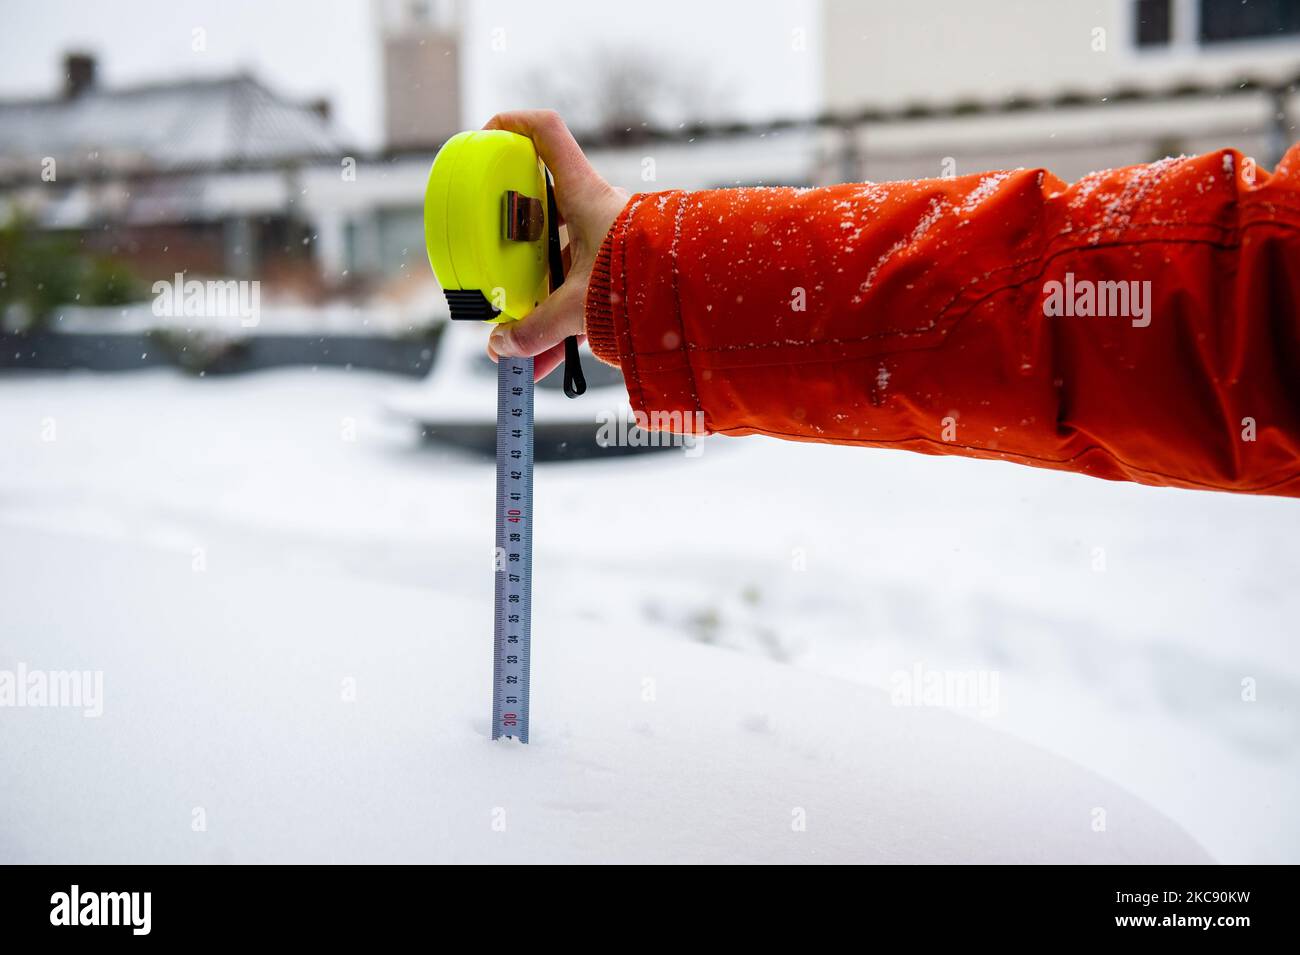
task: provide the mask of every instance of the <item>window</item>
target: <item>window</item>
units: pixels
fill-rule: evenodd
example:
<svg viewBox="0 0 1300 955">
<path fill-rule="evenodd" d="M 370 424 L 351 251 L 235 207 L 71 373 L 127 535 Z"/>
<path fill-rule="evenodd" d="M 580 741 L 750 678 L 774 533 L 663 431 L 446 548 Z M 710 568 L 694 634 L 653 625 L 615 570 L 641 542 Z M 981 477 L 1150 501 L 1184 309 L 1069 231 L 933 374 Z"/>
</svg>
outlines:
<svg viewBox="0 0 1300 955">
<path fill-rule="evenodd" d="M 1199 38 L 1203 45 L 1229 41 L 1300 34 L 1300 0 L 1200 0 L 1200 23 Z"/>
<path fill-rule="evenodd" d="M 1173 0 L 1137 0 L 1134 6 L 1136 20 L 1134 34 L 1138 47 L 1166 46 L 1170 43 L 1172 36 L 1172 8 Z"/>
</svg>

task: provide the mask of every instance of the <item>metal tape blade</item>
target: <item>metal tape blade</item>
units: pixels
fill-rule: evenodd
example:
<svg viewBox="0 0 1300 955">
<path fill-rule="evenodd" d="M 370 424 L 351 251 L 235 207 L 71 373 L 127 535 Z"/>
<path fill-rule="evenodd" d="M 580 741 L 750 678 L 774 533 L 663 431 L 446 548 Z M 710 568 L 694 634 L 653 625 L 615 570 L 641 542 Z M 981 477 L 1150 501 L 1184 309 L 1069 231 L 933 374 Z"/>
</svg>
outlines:
<svg viewBox="0 0 1300 955">
<path fill-rule="evenodd" d="M 492 738 L 513 737 L 528 743 L 533 499 L 534 413 L 533 358 L 501 358 L 498 363 L 496 458 L 496 559 Z"/>
</svg>

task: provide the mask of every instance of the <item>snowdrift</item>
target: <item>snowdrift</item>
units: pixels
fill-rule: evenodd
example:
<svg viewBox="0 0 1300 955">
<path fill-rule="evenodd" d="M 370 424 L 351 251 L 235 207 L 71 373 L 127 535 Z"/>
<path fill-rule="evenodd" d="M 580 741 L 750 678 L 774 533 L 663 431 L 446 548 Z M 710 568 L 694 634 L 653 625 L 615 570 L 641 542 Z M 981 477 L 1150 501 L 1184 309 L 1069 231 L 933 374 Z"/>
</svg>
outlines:
<svg viewBox="0 0 1300 955">
<path fill-rule="evenodd" d="M 976 722 L 938 709 L 893 707 L 885 693 L 725 649 L 666 639 L 629 639 L 593 620 L 549 627 L 543 611 L 535 627 L 533 744 L 487 741 L 490 634 L 487 606 L 443 593 L 363 580 L 321 586 L 320 568 L 305 562 L 291 573 L 215 560 L 200 573 L 166 549 L 110 534 L 94 538 L 11 527 L 0 556 L 3 579 L 24 581 L 22 597 L 10 604 L 0 667 L 92 668 L 103 670 L 103 716 L 89 719 L 76 709 L 18 708 L 1 711 L 0 760 L 9 770 L 0 799 L 0 860 L 7 862 L 944 862 L 1201 862 L 1208 857 L 1186 834 L 1155 810 L 1096 775 Z"/>
</svg>

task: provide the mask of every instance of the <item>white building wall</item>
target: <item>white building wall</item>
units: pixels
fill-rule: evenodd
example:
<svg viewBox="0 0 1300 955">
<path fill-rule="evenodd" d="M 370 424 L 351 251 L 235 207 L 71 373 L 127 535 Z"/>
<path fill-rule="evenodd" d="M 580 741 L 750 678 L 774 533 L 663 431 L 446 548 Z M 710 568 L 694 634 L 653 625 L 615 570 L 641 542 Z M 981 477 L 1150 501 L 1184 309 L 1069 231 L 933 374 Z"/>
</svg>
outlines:
<svg viewBox="0 0 1300 955">
<path fill-rule="evenodd" d="M 1156 90 L 1186 83 L 1225 84 L 1245 75 L 1267 81 L 1293 76 L 1300 68 L 1300 38 L 1292 37 L 1197 46 L 1194 0 L 1174 0 L 1175 41 L 1152 50 L 1134 45 L 1134 0 L 912 0 L 904 4 L 873 0 L 824 0 L 824 100 L 829 109 L 847 111 L 871 107 L 896 108 L 917 104 L 948 106 L 971 101 L 997 103 L 1014 96 L 1046 97 L 1069 92 L 1097 93 L 1132 87 Z M 1231 145 L 1267 164 L 1278 143 L 1273 138 L 1273 105 L 1263 94 L 1222 100 L 1134 105 L 1099 102 L 1095 108 L 863 127 L 857 139 L 857 162 L 843 162 L 844 138 L 834 134 L 823 137 L 819 180 L 867 179 L 884 180 L 931 177 L 955 166 L 958 174 L 1008 167 L 1047 167 L 1069 181 L 1096 169 L 1150 161 L 1172 152 L 1193 154 Z"/>
<path fill-rule="evenodd" d="M 1168 48 L 1138 49 L 1133 41 L 1133 0 L 824 0 L 824 97 L 829 108 L 842 109 L 869 105 L 894 107 L 916 102 L 947 103 L 970 98 L 994 100 L 1018 94 L 1048 95 L 1074 89 L 1089 91 L 1130 84 L 1156 86 L 1189 79 L 1204 82 L 1225 82 L 1242 74 L 1277 77 L 1293 75 L 1300 66 L 1300 38 L 1287 38 L 1196 46 L 1193 34 L 1195 0 L 1175 0 L 1175 23 L 1181 36 Z"/>
</svg>

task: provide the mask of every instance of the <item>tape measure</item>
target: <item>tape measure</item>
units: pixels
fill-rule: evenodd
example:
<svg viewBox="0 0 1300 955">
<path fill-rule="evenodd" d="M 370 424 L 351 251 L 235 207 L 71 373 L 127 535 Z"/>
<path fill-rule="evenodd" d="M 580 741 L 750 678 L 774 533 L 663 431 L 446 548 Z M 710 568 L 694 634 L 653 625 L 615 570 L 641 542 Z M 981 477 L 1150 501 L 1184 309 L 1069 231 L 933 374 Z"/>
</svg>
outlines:
<svg viewBox="0 0 1300 955">
<path fill-rule="evenodd" d="M 557 210 L 551 181 L 530 139 L 504 130 L 462 132 L 446 142 L 435 158 L 426 187 L 424 218 L 426 244 L 431 266 L 446 295 L 452 319 L 505 322 L 523 319 L 564 280 Z M 529 742 L 534 434 L 534 359 L 500 358 L 497 371 L 495 561 L 492 738 L 509 737 Z M 565 391 L 572 398 L 585 392 L 575 337 L 566 340 Z"/>
</svg>

